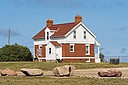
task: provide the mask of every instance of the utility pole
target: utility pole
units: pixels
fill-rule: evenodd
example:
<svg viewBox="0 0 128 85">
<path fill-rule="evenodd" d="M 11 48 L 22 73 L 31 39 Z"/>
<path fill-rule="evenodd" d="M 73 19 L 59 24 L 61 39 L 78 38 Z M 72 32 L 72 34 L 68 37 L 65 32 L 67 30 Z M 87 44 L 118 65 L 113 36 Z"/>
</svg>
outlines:
<svg viewBox="0 0 128 85">
<path fill-rule="evenodd" d="M 8 31 L 8 45 L 10 45 L 10 28 Z"/>
</svg>

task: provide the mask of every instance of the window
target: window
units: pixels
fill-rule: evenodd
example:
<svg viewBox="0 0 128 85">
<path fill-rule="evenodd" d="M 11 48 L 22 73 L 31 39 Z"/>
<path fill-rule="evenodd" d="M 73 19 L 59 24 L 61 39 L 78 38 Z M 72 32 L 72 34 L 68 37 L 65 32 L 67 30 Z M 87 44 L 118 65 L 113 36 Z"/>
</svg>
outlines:
<svg viewBox="0 0 128 85">
<path fill-rule="evenodd" d="M 86 39 L 86 31 L 84 31 L 84 39 Z"/>
<path fill-rule="evenodd" d="M 86 44 L 86 55 L 90 55 L 90 45 L 88 44 Z"/>
<path fill-rule="evenodd" d="M 51 54 L 51 48 L 49 48 L 49 54 Z"/>
<path fill-rule="evenodd" d="M 49 32 L 47 32 L 47 40 L 49 40 Z"/>
<path fill-rule="evenodd" d="M 39 62 L 42 62 L 42 59 L 39 59 Z"/>
<path fill-rule="evenodd" d="M 90 62 L 90 59 L 88 58 L 87 57 L 86 62 Z"/>
<path fill-rule="evenodd" d="M 42 56 L 42 45 L 39 45 L 39 48 L 37 50 L 37 54 L 40 56 Z"/>
<path fill-rule="evenodd" d="M 73 34 L 73 38 L 76 39 L 76 31 L 74 31 Z"/>
<path fill-rule="evenodd" d="M 74 52 L 74 44 L 72 45 L 70 45 L 70 52 Z"/>
<path fill-rule="evenodd" d="M 42 49 L 42 45 L 39 45 L 39 49 Z"/>
</svg>

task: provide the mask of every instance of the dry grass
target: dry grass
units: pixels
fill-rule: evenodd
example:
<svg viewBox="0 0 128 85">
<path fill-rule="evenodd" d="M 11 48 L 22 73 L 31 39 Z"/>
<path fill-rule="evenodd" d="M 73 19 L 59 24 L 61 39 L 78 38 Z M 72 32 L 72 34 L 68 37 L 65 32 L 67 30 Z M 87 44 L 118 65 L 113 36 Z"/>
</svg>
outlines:
<svg viewBox="0 0 128 85">
<path fill-rule="evenodd" d="M 0 77 L 0 85 L 128 85 L 128 79 L 115 78 L 109 79 L 110 78 L 101 79 L 95 78 L 79 77 L 73 77 L 63 78 L 59 78 L 44 76 L 36 77 L 38 76 L 25 77 L 27 76 L 16 76 L 14 77 Z M 128 63 L 120 63 L 119 65 L 115 65 L 107 63 L 98 63 L 100 64 L 92 63 L 63 63 L 47 62 L 40 63 L 38 62 L 39 63 L 27 62 L 0 62 L 0 69 L 7 68 L 8 68 L 12 69 L 16 71 L 20 71 L 21 68 L 38 68 L 44 70 L 44 71 L 51 70 L 55 67 L 57 66 L 61 66 L 69 64 L 71 65 L 75 65 L 77 69 L 83 69 L 100 68 L 109 68 L 113 67 L 111 68 L 124 67 L 128 67 Z"/>
<path fill-rule="evenodd" d="M 44 71 L 51 70 L 55 67 L 60 66 L 67 65 L 71 64 L 69 65 L 76 65 L 74 66 L 78 69 L 83 69 L 98 68 L 113 68 L 124 67 L 128 67 L 128 63 L 121 63 L 117 65 L 106 63 L 96 63 L 98 64 L 94 63 L 63 63 L 49 62 L 42 62 L 44 63 L 40 62 L 42 63 L 38 62 L 34 63 L 36 62 L 0 62 L 0 69 L 8 68 L 12 69 L 16 71 L 20 71 L 21 68 L 38 68 L 44 70 Z"/>
<path fill-rule="evenodd" d="M 108 79 L 109 78 L 103 79 L 91 78 L 81 77 L 83 78 L 79 77 L 63 78 L 58 78 L 60 79 L 56 78 L 42 77 L 35 77 L 37 76 L 31 77 L 25 77 L 21 76 L 19 77 L 1 77 L 0 80 L 0 85 L 127 85 L 128 83 L 128 79 L 122 79 L 118 78 Z"/>
</svg>

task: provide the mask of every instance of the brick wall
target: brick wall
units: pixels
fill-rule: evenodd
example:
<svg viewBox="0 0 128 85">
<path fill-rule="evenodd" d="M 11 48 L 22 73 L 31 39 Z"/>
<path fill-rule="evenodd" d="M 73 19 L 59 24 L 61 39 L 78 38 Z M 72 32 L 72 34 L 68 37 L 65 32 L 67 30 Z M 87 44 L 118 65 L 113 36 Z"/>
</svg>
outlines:
<svg viewBox="0 0 128 85">
<path fill-rule="evenodd" d="M 94 57 L 94 44 L 90 44 L 90 55 L 86 55 L 86 48 L 85 44 L 75 44 L 74 47 L 74 52 L 70 52 L 70 44 L 62 44 L 62 56 L 65 57 Z"/>
<path fill-rule="evenodd" d="M 34 49 L 35 57 L 37 53 L 37 49 L 40 47 L 37 45 L 36 45 L 34 47 L 35 51 Z"/>
<path fill-rule="evenodd" d="M 46 57 L 46 51 L 45 46 L 47 45 L 42 45 L 42 56 L 38 56 L 41 57 Z M 39 46 L 37 45 L 34 46 L 35 50 L 35 57 L 37 53 L 37 49 L 39 49 Z"/>
<path fill-rule="evenodd" d="M 74 62 L 79 63 L 80 62 L 85 63 L 86 61 L 86 59 L 63 59 L 63 62 L 69 63 L 70 62 Z M 90 62 L 95 62 L 95 59 L 90 59 Z"/>
</svg>

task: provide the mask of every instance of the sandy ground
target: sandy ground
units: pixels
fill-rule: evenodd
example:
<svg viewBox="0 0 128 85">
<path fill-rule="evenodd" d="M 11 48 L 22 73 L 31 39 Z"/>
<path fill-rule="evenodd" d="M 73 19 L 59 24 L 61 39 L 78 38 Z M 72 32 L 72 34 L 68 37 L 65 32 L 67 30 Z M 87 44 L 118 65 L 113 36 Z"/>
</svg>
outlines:
<svg viewBox="0 0 128 85">
<path fill-rule="evenodd" d="M 128 67 L 126 68 L 106 68 L 92 69 L 85 69 L 75 70 L 74 75 L 84 77 L 84 76 L 89 77 L 91 77 L 100 78 L 98 74 L 98 71 L 100 71 L 104 69 L 113 70 L 117 70 L 122 72 L 122 76 L 120 77 L 124 78 L 128 78 Z"/>
<path fill-rule="evenodd" d="M 74 71 L 74 76 L 79 76 L 79 77 L 94 77 L 94 78 L 101 78 L 101 77 L 98 76 L 98 71 L 103 70 L 103 69 L 112 69 L 112 70 L 118 70 L 122 72 L 122 75 L 121 78 L 128 78 L 128 67 L 125 67 L 125 68 L 98 68 L 98 69 L 77 69 Z M 52 71 L 44 71 L 44 76 L 53 76 L 53 74 Z M 102 78 L 104 78 L 102 77 Z M 106 78 L 106 77 L 105 78 Z"/>
</svg>

